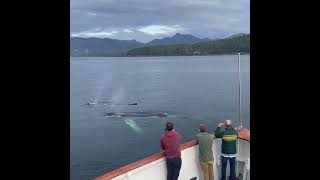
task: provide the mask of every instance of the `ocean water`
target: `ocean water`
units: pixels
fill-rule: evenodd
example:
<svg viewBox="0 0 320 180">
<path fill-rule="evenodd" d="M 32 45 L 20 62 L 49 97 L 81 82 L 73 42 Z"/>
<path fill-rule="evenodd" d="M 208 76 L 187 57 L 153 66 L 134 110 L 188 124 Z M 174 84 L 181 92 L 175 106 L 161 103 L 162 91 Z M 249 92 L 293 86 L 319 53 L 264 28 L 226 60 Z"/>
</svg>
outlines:
<svg viewBox="0 0 320 180">
<path fill-rule="evenodd" d="M 71 180 L 83 180 L 90 179 L 160 151 L 159 139 L 164 130 L 165 122 L 170 121 L 174 123 L 174 128 L 183 135 L 183 142 L 191 141 L 198 132 L 197 129 L 200 123 L 207 123 L 210 132 L 213 132 L 217 124 L 227 119 L 233 120 L 234 125 L 238 125 L 238 103 L 239 99 L 238 92 L 237 55 L 221 55 L 217 56 L 164 57 L 117 57 L 97 58 L 91 57 L 70 59 L 71 72 L 70 97 L 70 164 Z M 250 55 L 241 55 L 241 64 L 242 118 L 245 127 L 250 128 Z M 101 116 L 101 113 L 112 112 L 134 112 L 136 111 L 168 112 L 169 116 L 164 118 L 157 117 L 113 118 Z M 117 104 L 124 104 L 138 102 L 138 106 L 114 105 L 98 105 L 86 106 L 82 104 L 95 100 L 104 101 L 111 101 Z"/>
</svg>

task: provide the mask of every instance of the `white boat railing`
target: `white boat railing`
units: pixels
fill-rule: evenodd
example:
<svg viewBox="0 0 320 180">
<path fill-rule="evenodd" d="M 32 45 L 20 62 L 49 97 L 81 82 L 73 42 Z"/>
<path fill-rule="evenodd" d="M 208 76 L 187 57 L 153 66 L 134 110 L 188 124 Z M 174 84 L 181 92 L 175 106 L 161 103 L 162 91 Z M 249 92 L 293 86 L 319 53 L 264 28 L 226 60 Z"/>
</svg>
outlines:
<svg viewBox="0 0 320 180">
<path fill-rule="evenodd" d="M 163 153 L 158 153 L 138 161 L 110 172 L 106 174 L 96 178 L 95 180 L 143 180 L 147 179 L 154 180 L 166 180 L 166 167 L 165 158 Z M 200 167 L 199 157 L 198 146 L 195 140 L 193 140 L 181 146 L 182 167 L 180 171 L 179 180 L 196 180 L 203 179 L 202 175 L 202 171 Z M 239 147 L 236 160 L 237 162 L 237 167 L 238 171 L 236 175 L 241 179 L 246 180 L 250 180 L 250 134 L 244 133 L 238 137 Z M 221 138 L 217 139 L 214 139 L 213 143 L 214 165 L 214 173 L 215 179 L 219 179 L 221 166 L 220 160 L 221 144 Z M 229 174 L 229 168 L 227 168 L 227 174 Z M 245 130 L 249 131 L 246 129 L 242 129 Z"/>
</svg>

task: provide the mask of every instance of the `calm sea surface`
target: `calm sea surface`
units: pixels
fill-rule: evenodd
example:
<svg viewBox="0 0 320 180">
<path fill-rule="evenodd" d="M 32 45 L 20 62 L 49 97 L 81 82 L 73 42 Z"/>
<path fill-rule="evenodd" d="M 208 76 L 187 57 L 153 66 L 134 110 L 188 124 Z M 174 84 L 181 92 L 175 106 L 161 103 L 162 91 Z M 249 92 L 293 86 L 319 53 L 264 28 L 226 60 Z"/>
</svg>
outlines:
<svg viewBox="0 0 320 180">
<path fill-rule="evenodd" d="M 222 55 L 220 56 L 176 57 L 142 57 L 74 58 L 70 59 L 71 68 L 70 101 L 70 109 L 71 113 L 70 120 L 71 131 L 70 138 L 70 160 L 71 180 L 83 180 L 90 179 L 152 154 L 160 152 L 159 139 L 164 130 L 165 123 L 169 120 L 173 122 L 175 129 L 183 135 L 183 143 L 192 140 L 197 132 L 197 128 L 200 123 L 206 123 L 211 133 L 219 122 L 223 122 L 226 118 L 231 119 L 237 124 L 238 116 L 237 55 Z M 242 115 L 245 127 L 250 128 L 250 55 L 241 55 L 242 104 Z M 167 112 L 169 116 L 165 118 L 150 117 L 136 118 L 109 118 L 101 116 L 101 113 L 110 112 L 132 112 L 135 111 Z M 120 104 L 138 102 L 138 106 L 108 105 L 82 106 L 87 102 L 96 100 L 103 101 L 110 101 Z"/>
</svg>

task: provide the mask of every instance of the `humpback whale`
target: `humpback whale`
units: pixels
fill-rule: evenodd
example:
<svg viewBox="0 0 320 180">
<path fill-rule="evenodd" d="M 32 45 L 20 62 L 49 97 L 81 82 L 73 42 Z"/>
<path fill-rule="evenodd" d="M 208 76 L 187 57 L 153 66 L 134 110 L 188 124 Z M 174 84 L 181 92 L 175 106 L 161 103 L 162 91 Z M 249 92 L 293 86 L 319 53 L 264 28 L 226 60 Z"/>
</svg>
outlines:
<svg viewBox="0 0 320 180">
<path fill-rule="evenodd" d="M 109 113 L 104 113 L 101 115 L 108 117 L 166 117 L 169 115 L 165 112 L 123 112 L 119 113 L 111 112 Z"/>
<path fill-rule="evenodd" d="M 100 104 L 105 105 L 138 105 L 138 103 L 134 102 L 136 103 L 119 104 L 121 103 L 115 104 L 117 103 L 113 104 L 112 102 L 88 102 L 83 105 L 88 105 L 88 106 L 92 105 L 96 105 Z"/>
<path fill-rule="evenodd" d="M 89 105 L 87 106 L 92 105 L 97 105 L 99 103 L 95 102 L 88 102 L 83 105 Z"/>
<path fill-rule="evenodd" d="M 127 105 L 138 105 L 138 103 L 130 103 Z"/>
</svg>

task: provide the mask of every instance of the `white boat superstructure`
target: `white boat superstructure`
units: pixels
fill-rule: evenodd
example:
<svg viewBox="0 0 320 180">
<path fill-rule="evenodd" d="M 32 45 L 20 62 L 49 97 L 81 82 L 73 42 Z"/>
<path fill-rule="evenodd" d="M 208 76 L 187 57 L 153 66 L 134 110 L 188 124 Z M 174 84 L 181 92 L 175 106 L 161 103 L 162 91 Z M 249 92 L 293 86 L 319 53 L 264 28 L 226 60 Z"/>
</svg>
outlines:
<svg viewBox="0 0 320 180">
<path fill-rule="evenodd" d="M 163 153 L 158 153 L 118 169 L 96 178 L 95 180 L 166 180 L 166 167 L 165 158 Z M 200 166 L 199 157 L 199 148 L 195 140 L 193 140 L 181 146 L 182 152 L 181 150 L 182 165 L 179 176 L 179 180 L 202 180 L 203 178 L 202 171 Z M 244 128 L 240 133 L 237 141 L 238 145 L 238 149 L 236 161 L 237 170 L 236 175 L 239 179 L 250 180 L 250 131 Z M 221 165 L 220 161 L 221 143 L 221 139 L 214 138 L 213 142 L 214 166 L 214 179 L 220 179 L 220 173 Z M 229 164 L 227 167 L 227 175 L 229 175 Z"/>
</svg>

